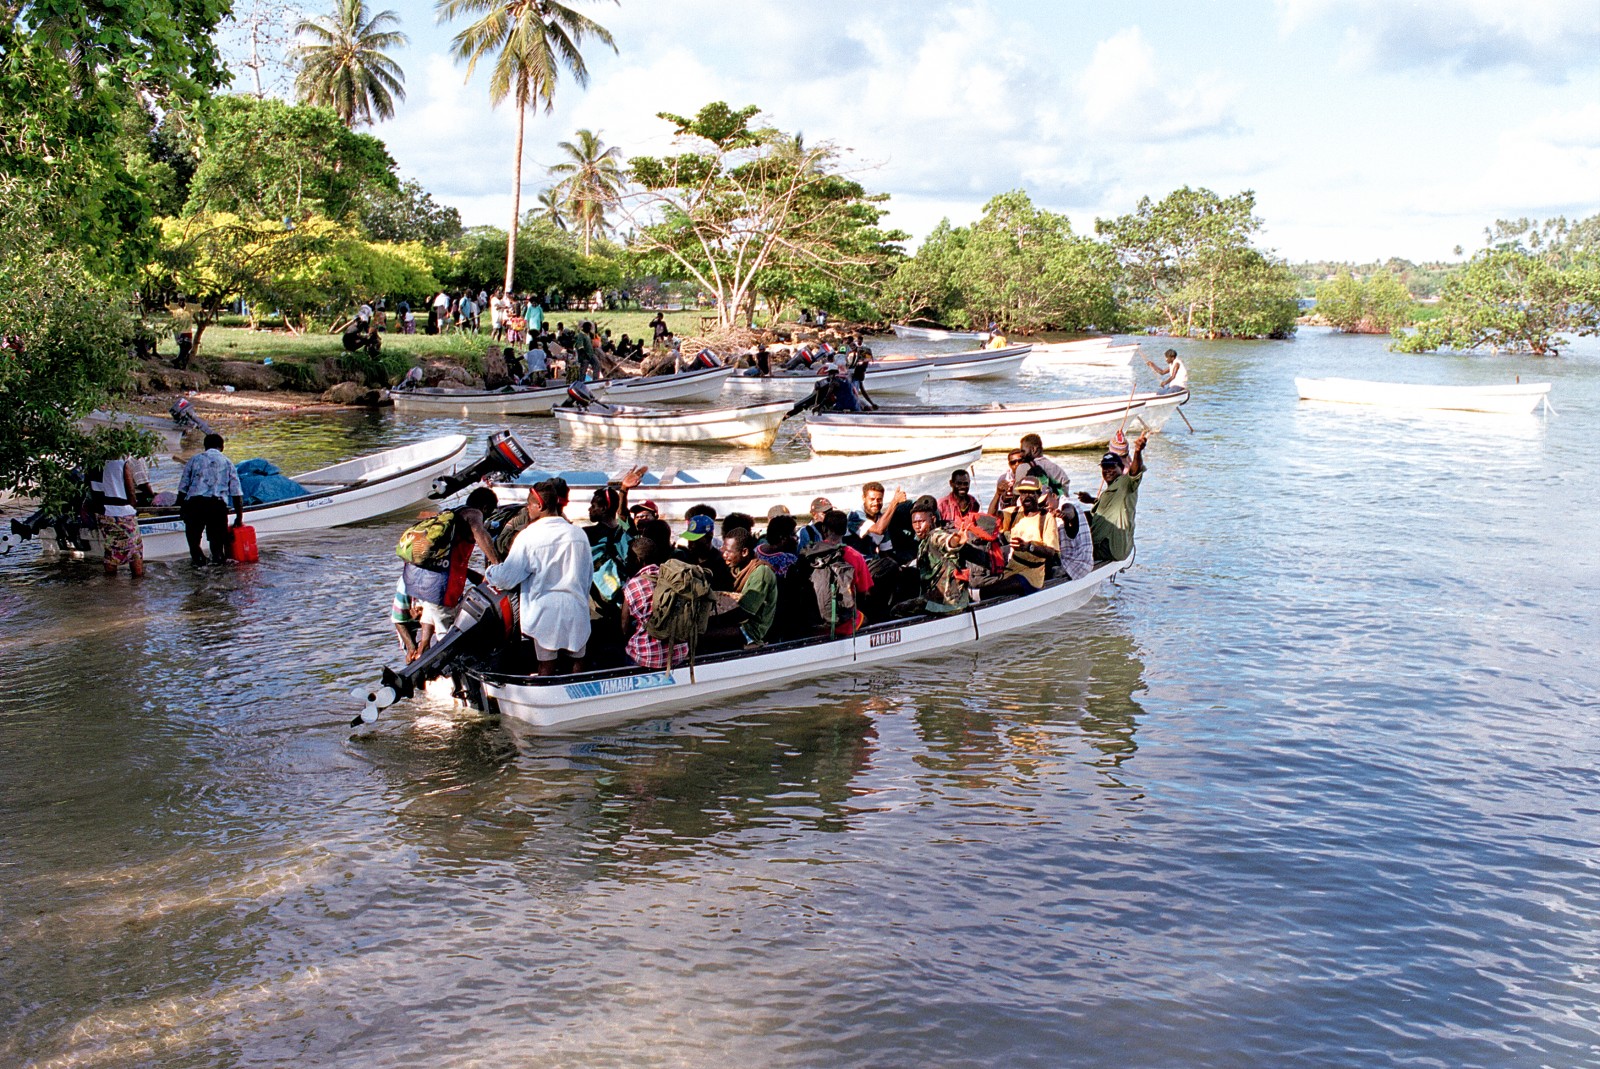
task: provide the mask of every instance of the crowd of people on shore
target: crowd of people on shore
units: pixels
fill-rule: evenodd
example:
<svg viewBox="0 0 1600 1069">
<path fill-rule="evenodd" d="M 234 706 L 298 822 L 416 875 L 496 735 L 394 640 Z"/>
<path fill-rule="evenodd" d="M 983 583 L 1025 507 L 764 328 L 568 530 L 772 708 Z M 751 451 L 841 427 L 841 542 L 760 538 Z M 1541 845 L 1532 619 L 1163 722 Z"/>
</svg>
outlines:
<svg viewBox="0 0 1600 1069">
<path fill-rule="evenodd" d="M 873 482 L 863 486 L 860 506 L 848 512 L 819 497 L 801 517 L 775 505 L 763 520 L 738 512 L 719 518 L 709 504 L 692 506 L 676 532 L 652 500 L 629 502 L 647 472 L 641 466 L 591 495 L 586 526 L 566 520 L 569 488 L 559 477 L 532 486 L 525 506 L 499 507 L 493 489 L 478 488 L 461 507 L 416 524 L 401 541 L 402 571 L 395 592 L 391 618 L 410 661 L 450 628 L 472 572 L 475 551 L 482 554 L 485 580 L 499 589 L 517 591 L 522 644 L 504 663 L 545 675 L 631 665 L 662 670 L 706 654 L 755 649 L 790 640 L 849 636 L 868 624 L 961 612 L 978 602 L 1032 594 L 1054 580 L 1080 578 L 1098 564 L 1131 556 L 1146 435 L 1129 443 L 1119 434 L 1101 461 L 1101 492 L 1071 496 L 1068 476 L 1029 434 L 1012 453 L 986 507 L 973 494 L 967 469 L 952 472 L 947 495 L 911 498 Z M 431 554 L 408 550 L 408 541 L 432 545 Z"/>
</svg>

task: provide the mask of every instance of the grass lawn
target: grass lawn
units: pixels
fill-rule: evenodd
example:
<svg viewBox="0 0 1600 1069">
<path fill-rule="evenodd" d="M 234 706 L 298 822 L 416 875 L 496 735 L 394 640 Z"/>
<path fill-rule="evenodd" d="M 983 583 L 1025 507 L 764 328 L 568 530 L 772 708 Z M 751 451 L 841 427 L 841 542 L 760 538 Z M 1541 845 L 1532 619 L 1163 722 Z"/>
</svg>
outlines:
<svg viewBox="0 0 1600 1069">
<path fill-rule="evenodd" d="M 341 339 L 337 334 L 292 335 L 284 331 L 251 331 L 246 328 L 211 326 L 203 334 L 201 356 L 208 359 L 259 362 L 268 357 L 276 363 L 314 361 L 343 354 Z M 491 340 L 485 314 L 483 331 L 477 334 L 453 332 L 442 335 L 384 333 L 384 355 L 403 354 L 415 361 L 438 357 L 475 367 Z M 598 313 L 565 311 L 548 315 L 547 322 L 552 328 L 557 321 L 572 326 L 588 318 L 600 329 L 610 329 L 618 340 L 624 332 L 632 338 L 652 336 L 648 324 L 656 313 L 643 311 L 603 312 Z M 683 338 L 700 334 L 701 311 L 666 312 L 666 322 L 675 335 Z M 162 354 L 175 354 L 176 347 L 170 336 L 161 338 Z"/>
</svg>

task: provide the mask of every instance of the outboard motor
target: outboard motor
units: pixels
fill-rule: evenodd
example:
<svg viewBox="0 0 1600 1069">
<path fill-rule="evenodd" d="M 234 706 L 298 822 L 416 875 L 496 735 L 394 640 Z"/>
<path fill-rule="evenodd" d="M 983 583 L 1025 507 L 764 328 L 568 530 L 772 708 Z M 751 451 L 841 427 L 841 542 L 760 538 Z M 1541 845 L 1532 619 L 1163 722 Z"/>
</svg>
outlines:
<svg viewBox="0 0 1600 1069">
<path fill-rule="evenodd" d="M 190 401 L 183 396 L 175 399 L 169 410 L 169 414 L 175 425 L 185 431 L 194 430 L 207 435 L 214 433 L 209 425 L 194 409 Z"/>
<path fill-rule="evenodd" d="M 592 405 L 599 404 L 598 400 L 582 379 L 570 384 L 567 389 L 567 405 L 581 409 L 585 409 Z"/>
<path fill-rule="evenodd" d="M 486 655 L 501 649 L 516 637 L 520 628 L 517 598 L 513 592 L 502 592 L 486 583 L 479 583 L 464 591 L 455 625 L 414 661 L 397 669 L 384 667 L 379 685 L 373 689 L 357 688 L 350 693 L 365 706 L 351 722 L 352 727 L 374 722 L 380 710 L 413 695 L 427 683 L 448 673 L 458 659 L 467 655 Z"/>
<path fill-rule="evenodd" d="M 532 456 L 527 446 L 510 430 L 502 429 L 490 435 L 485 455 L 463 469 L 434 481 L 431 496 L 437 499 L 451 496 L 491 475 L 499 475 L 512 479 L 532 464 Z"/>
<path fill-rule="evenodd" d="M 724 366 L 711 349 L 703 348 L 694 357 L 686 370 L 707 370 Z"/>
</svg>

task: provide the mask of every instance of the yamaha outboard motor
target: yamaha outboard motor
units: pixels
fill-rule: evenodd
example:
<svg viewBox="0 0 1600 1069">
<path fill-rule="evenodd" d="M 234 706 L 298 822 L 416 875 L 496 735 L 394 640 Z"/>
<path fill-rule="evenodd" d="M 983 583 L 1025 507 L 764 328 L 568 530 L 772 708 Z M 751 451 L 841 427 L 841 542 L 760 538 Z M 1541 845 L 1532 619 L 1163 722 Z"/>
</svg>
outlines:
<svg viewBox="0 0 1600 1069">
<path fill-rule="evenodd" d="M 194 409 L 190 401 L 183 396 L 175 399 L 169 410 L 169 414 L 176 426 L 186 431 L 193 429 L 202 434 L 208 435 L 212 433 L 212 429 L 209 425 Z"/>
<path fill-rule="evenodd" d="M 485 455 L 463 469 L 434 481 L 431 498 L 448 498 L 491 475 L 499 475 L 511 480 L 532 464 L 532 456 L 527 446 L 510 430 L 502 429 L 490 435 Z"/>
<path fill-rule="evenodd" d="M 566 392 L 568 399 L 565 405 L 585 409 L 592 405 L 598 404 L 598 400 L 583 380 L 578 380 L 569 385 Z"/>
<path fill-rule="evenodd" d="M 442 636 L 438 637 L 419 658 L 397 669 L 385 666 L 379 686 L 371 689 L 358 688 L 350 693 L 365 705 L 361 713 L 351 721 L 351 726 L 374 722 L 380 710 L 413 695 L 428 682 L 447 674 L 460 657 L 471 655 L 481 656 L 495 652 L 516 638 L 520 627 L 517 598 L 513 592 L 502 592 L 486 583 L 480 583 L 467 589 L 463 595 L 455 625 Z"/>
</svg>

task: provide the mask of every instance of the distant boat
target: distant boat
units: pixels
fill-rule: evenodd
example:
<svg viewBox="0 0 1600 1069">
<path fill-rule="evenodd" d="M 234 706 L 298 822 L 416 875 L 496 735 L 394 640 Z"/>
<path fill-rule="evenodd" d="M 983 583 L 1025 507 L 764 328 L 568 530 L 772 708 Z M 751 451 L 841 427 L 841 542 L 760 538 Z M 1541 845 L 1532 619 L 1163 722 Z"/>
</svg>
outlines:
<svg viewBox="0 0 1600 1069">
<path fill-rule="evenodd" d="M 987 341 L 991 335 L 987 332 L 955 331 L 937 328 L 924 328 L 901 324 L 890 324 L 897 337 L 906 340 L 939 341 L 955 340 L 962 341 Z"/>
<path fill-rule="evenodd" d="M 1551 383 L 1462 386 L 1418 384 L 1336 378 L 1295 378 L 1299 399 L 1401 409 L 1444 410 L 1510 414 L 1530 414 L 1542 403 L 1548 407 L 1547 396 L 1551 388 Z"/>
<path fill-rule="evenodd" d="M 1118 346 L 1104 345 L 1085 346 L 1075 343 L 1035 345 L 1023 366 L 1031 369 L 1076 366 L 1094 366 L 1127 367 L 1139 348 L 1135 343 Z"/>
<path fill-rule="evenodd" d="M 819 376 L 814 370 L 788 372 L 774 371 L 772 375 L 764 377 L 758 376 L 735 375 L 725 380 L 725 392 L 739 396 L 755 393 L 774 395 L 780 394 L 799 399 L 811 394 Z M 896 393 L 916 393 L 928 378 L 931 369 L 924 366 L 908 366 L 886 365 L 876 361 L 868 366 L 865 383 L 869 395 Z"/>
<path fill-rule="evenodd" d="M 629 404 L 649 404 L 667 401 L 697 401 L 714 400 L 722 393 L 725 382 L 736 373 L 733 367 L 715 367 L 672 374 L 643 377 L 618 377 L 587 384 L 592 392 L 606 394 L 608 401 Z M 604 385 L 605 389 L 598 392 L 595 387 Z"/>
<path fill-rule="evenodd" d="M 399 412 L 435 415 L 458 415 L 464 419 L 521 415 L 549 415 L 553 408 L 567 399 L 567 385 L 564 381 L 556 385 L 539 388 L 509 387 L 499 390 L 428 388 L 394 389 L 389 392 L 395 408 Z M 593 382 L 586 385 L 597 398 L 606 392 L 606 383 Z"/>
<path fill-rule="evenodd" d="M 1023 434 L 1038 433 L 1045 449 L 1071 449 L 1104 446 L 1123 425 L 1157 432 L 1190 394 L 1185 390 L 1166 394 L 1148 393 L 1077 400 L 954 407 L 887 407 L 861 413 L 810 413 L 805 421 L 813 450 L 819 453 L 862 453 L 923 448 L 937 442 L 977 442 L 986 451 L 1004 451 L 1015 447 Z"/>
<path fill-rule="evenodd" d="M 1029 356 L 1032 347 L 1027 344 L 993 349 L 973 350 L 927 357 L 896 357 L 875 361 L 879 372 L 912 368 L 926 368 L 928 373 L 927 381 L 963 380 L 1004 377 L 1015 373 Z M 871 384 L 869 379 L 868 388 L 870 393 Z"/>
</svg>

